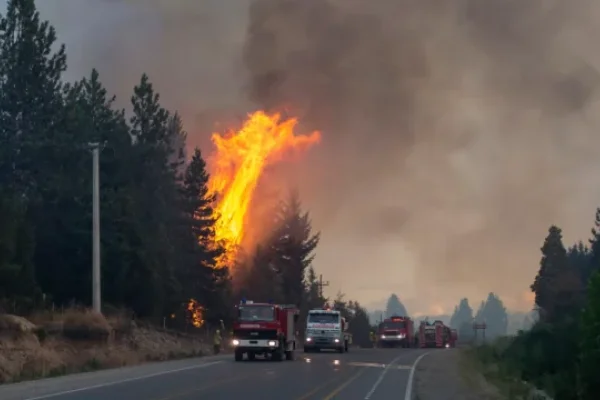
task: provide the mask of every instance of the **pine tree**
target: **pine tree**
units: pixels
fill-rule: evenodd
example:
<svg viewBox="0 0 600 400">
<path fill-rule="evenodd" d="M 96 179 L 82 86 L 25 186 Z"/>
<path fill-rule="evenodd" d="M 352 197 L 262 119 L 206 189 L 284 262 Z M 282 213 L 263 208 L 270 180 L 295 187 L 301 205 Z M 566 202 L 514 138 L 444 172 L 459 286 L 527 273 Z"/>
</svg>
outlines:
<svg viewBox="0 0 600 400">
<path fill-rule="evenodd" d="M 396 294 L 392 294 L 388 299 L 385 314 L 387 318 L 393 316 L 408 316 L 407 310 L 401 302 Z"/>
<path fill-rule="evenodd" d="M 56 31 L 46 22 L 41 21 L 33 0 L 9 0 L 5 17 L 0 19 L 0 111 L 0 183 L 4 189 L 15 186 L 17 191 L 27 191 L 31 197 L 38 184 L 43 183 L 48 177 L 52 177 L 52 170 L 47 171 L 48 166 L 44 157 L 55 144 L 51 140 L 56 132 L 57 119 L 61 117 L 60 77 L 66 69 L 66 60 L 64 44 L 55 52 Z"/>
<path fill-rule="evenodd" d="M 306 271 L 310 266 L 314 257 L 313 253 L 319 241 L 320 233 L 313 234 L 309 213 L 302 211 L 298 193 L 294 191 L 290 193 L 286 202 L 282 202 L 280 206 L 276 228 L 270 240 L 270 245 L 274 253 L 274 266 L 281 278 L 284 301 L 287 303 L 300 305 L 304 299 Z"/>
<path fill-rule="evenodd" d="M 486 337 L 491 338 L 506 335 L 508 326 L 508 314 L 500 298 L 495 293 L 489 293 L 489 294 L 482 312 L 482 317 L 486 324 Z"/>
<path fill-rule="evenodd" d="M 216 220 L 213 207 L 214 197 L 208 190 L 209 175 L 206 169 L 206 164 L 199 149 L 196 148 L 190 162 L 185 170 L 181 194 L 184 212 L 186 216 L 185 222 L 182 228 L 183 242 L 187 242 L 187 257 L 181 261 L 180 269 L 183 271 L 182 282 L 186 296 L 195 298 L 211 311 L 206 320 L 219 319 L 219 313 L 226 308 L 222 303 L 225 299 L 222 294 L 229 291 L 229 277 L 227 269 L 216 271 L 217 260 L 224 251 L 216 242 L 214 228 Z"/>
<path fill-rule="evenodd" d="M 52 198 L 45 193 L 49 191 L 58 192 L 61 188 L 56 186 L 56 178 L 60 165 L 54 153 L 60 153 L 65 141 L 58 142 L 61 130 L 56 128 L 63 117 L 60 76 L 66 68 L 66 59 L 63 45 L 55 51 L 56 33 L 47 22 L 41 22 L 33 0 L 9 0 L 7 4 L 6 15 L 0 18 L 0 183 L 3 199 L 3 211 L 9 213 L 2 221 L 0 231 L 9 235 L 9 242 L 4 243 L 8 252 L 4 255 L 4 267 L 12 278 L 18 277 L 19 284 L 9 289 L 19 291 L 20 303 L 34 301 L 38 278 L 34 270 L 35 263 L 43 262 L 45 266 L 60 260 L 39 257 L 47 245 L 39 237 L 45 228 L 34 219 L 46 216 L 45 206 Z"/>
<path fill-rule="evenodd" d="M 132 253 L 130 282 L 128 303 L 141 315 L 159 318 L 170 310 L 164 310 L 164 305 L 173 301 L 181 290 L 176 278 L 176 265 L 179 259 L 177 246 L 172 241 L 172 237 L 177 235 L 181 226 L 180 193 L 175 172 L 169 162 L 171 151 L 168 127 L 169 114 L 159 103 L 160 97 L 155 91 L 147 76 L 143 75 L 139 84 L 135 88 L 131 101 L 133 108 L 133 115 L 130 121 L 130 132 L 134 140 L 132 155 L 142 161 L 133 167 L 136 186 L 134 197 L 135 209 L 136 231 L 140 232 L 136 250 Z"/>
<path fill-rule="evenodd" d="M 583 290 L 579 274 L 569 265 L 567 253 L 562 241 L 562 233 L 559 227 L 551 226 L 542 248 L 542 257 L 539 271 L 530 289 L 535 293 L 535 303 L 539 310 L 541 319 L 548 322 L 558 320 L 569 316 L 580 305 Z"/>
<path fill-rule="evenodd" d="M 577 271 L 581 278 L 582 285 L 586 285 L 591 275 L 592 271 L 592 254 L 589 248 L 581 241 L 578 241 L 574 246 L 570 247 L 567 251 L 568 260 L 570 265 Z"/>
<path fill-rule="evenodd" d="M 595 272 L 590 281 L 588 292 L 588 297 L 586 306 L 583 311 L 581 321 L 580 350 L 579 380 L 580 394 L 580 399 L 587 400 L 592 400 L 597 398 L 600 391 L 600 381 L 598 378 L 598 367 L 600 363 L 600 272 Z"/>
<path fill-rule="evenodd" d="M 600 208 L 597 208 L 595 216 L 594 227 L 591 232 L 592 232 L 592 237 L 590 240 L 590 256 L 589 265 L 584 278 L 584 281 L 587 285 L 587 281 L 592 274 L 597 271 L 600 271 Z"/>
<path fill-rule="evenodd" d="M 453 315 L 452 315 L 450 324 L 452 328 L 456 329 L 460 329 L 465 323 L 471 325 L 473 320 L 473 311 L 468 302 L 468 299 L 464 298 L 459 302 L 459 304 L 455 309 Z"/>
</svg>

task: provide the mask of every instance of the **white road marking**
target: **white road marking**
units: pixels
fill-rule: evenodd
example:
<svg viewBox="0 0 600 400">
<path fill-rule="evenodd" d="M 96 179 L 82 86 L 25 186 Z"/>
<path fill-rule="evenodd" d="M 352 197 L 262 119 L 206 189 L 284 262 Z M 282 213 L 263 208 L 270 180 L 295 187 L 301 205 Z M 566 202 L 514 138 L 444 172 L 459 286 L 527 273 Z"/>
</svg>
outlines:
<svg viewBox="0 0 600 400">
<path fill-rule="evenodd" d="M 346 365 L 353 366 L 361 367 L 374 368 L 379 368 L 383 369 L 387 367 L 400 370 L 410 370 L 412 367 L 412 365 L 392 365 L 394 366 L 384 364 L 376 363 L 351 362 Z"/>
<path fill-rule="evenodd" d="M 412 400 L 412 389 L 415 371 L 418 364 L 421 360 L 421 359 L 431 352 L 426 352 L 418 357 L 413 364 L 410 371 L 409 375 L 405 394 L 405 399 L 403 400 Z"/>
<path fill-rule="evenodd" d="M 215 361 L 213 362 L 205 363 L 187 367 L 171 370 L 163 371 L 137 377 L 104 383 L 81 388 L 69 390 L 41 396 L 28 398 L 24 400 L 39 400 L 52 398 L 69 394 L 107 387 L 150 378 L 163 375 L 195 369 L 203 368 L 222 363 L 222 361 Z"/>
<path fill-rule="evenodd" d="M 405 354 L 402 354 L 394 359 L 390 364 L 388 364 L 380 374 L 377 380 L 374 384 L 370 391 L 368 392 L 364 398 L 364 400 L 369 400 L 370 398 L 376 390 L 383 380 L 385 376 L 389 370 L 401 357 L 405 356 Z"/>
</svg>

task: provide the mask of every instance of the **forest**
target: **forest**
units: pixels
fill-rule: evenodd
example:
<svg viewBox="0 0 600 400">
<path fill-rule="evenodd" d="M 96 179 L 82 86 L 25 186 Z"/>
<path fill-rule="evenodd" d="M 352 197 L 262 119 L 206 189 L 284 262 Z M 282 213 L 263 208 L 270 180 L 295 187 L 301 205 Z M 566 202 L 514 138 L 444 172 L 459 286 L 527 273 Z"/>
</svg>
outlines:
<svg viewBox="0 0 600 400">
<path fill-rule="evenodd" d="M 63 75 L 67 68 L 66 47 L 58 45 L 56 30 L 40 18 L 33 0 L 11 0 L 0 22 L 0 308 L 7 313 L 27 315 L 37 310 L 59 307 L 90 306 L 92 301 L 92 163 L 91 144 L 100 144 L 99 180 L 100 184 L 101 273 L 103 312 L 126 309 L 135 318 L 160 323 L 167 317 L 172 328 L 191 325 L 191 311 L 201 312 L 201 320 L 210 323 L 231 321 L 234 304 L 242 297 L 296 304 L 303 310 L 322 305 L 325 300 L 312 265 L 320 234 L 312 230 L 310 215 L 302 206 L 297 192 L 282 196 L 270 212 L 276 216 L 260 245 L 226 265 L 219 265 L 226 245 L 215 237 L 215 225 L 220 217 L 215 210 L 220 194 L 209 190 L 210 171 L 204 153 L 198 148 L 189 150 L 182 120 L 177 112 L 167 110 L 148 76 L 140 72 L 140 80 L 133 90 L 128 110 L 117 108 L 96 70 L 77 82 L 64 82 Z M 365 311 L 356 301 L 347 301 L 341 292 L 334 300 L 354 322 L 351 327 L 368 340 L 368 319 Z M 194 311 L 188 306 L 194 298 Z"/>
<path fill-rule="evenodd" d="M 505 383 L 509 395 L 516 396 L 522 395 L 521 382 L 527 382 L 556 400 L 595 399 L 600 391 L 597 369 L 600 363 L 600 207 L 596 213 L 589 243 L 579 242 L 571 246 L 564 245 L 561 228 L 551 225 L 541 248 L 540 268 L 530 288 L 535 295 L 535 311 L 537 318 L 530 329 L 520 331 L 516 336 L 502 337 L 476 348 L 476 355 L 484 366 L 492 365 L 490 377 Z M 467 308 L 461 303 L 458 310 Z"/>
</svg>

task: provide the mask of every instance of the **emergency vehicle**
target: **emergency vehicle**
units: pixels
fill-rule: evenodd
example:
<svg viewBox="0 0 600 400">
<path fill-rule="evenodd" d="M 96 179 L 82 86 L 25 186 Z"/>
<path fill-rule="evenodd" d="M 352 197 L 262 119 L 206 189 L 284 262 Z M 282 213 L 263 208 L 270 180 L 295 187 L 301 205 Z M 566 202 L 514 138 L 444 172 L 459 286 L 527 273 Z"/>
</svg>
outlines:
<svg viewBox="0 0 600 400">
<path fill-rule="evenodd" d="M 380 323 L 378 327 L 378 333 L 377 342 L 379 347 L 396 347 L 400 346 L 405 348 L 412 347 L 414 343 L 414 327 L 413 322 L 409 317 L 397 316 L 391 316 Z"/>
<path fill-rule="evenodd" d="M 336 350 L 340 353 L 349 352 L 349 347 L 352 343 L 352 335 L 348 331 L 349 325 L 339 310 L 332 309 L 327 304 L 321 309 L 315 309 L 309 310 L 307 317 L 304 347 L 304 352 L 319 351 L 322 349 L 329 349 Z"/>
<path fill-rule="evenodd" d="M 293 360 L 297 344 L 296 337 L 296 326 L 299 315 L 299 309 L 294 305 L 286 305 L 267 303 L 255 303 L 251 301 L 242 300 L 236 308 L 237 314 L 233 327 L 233 334 L 232 345 L 234 349 L 235 361 L 242 361 L 245 353 L 249 360 L 254 360 L 257 355 L 268 357 L 276 361 L 282 361 L 284 357 L 288 360 Z"/>
<path fill-rule="evenodd" d="M 456 335 L 453 335 L 452 330 L 441 321 L 436 319 L 432 324 L 426 321 L 422 321 L 419 328 L 419 347 L 424 348 L 443 348 L 454 347 L 456 342 Z"/>
</svg>

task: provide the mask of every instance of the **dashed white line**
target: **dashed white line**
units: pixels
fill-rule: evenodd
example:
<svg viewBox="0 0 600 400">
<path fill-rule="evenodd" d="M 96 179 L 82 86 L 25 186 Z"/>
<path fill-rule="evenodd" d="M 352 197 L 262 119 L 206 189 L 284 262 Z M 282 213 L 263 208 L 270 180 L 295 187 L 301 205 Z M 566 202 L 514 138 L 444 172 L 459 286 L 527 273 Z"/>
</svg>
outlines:
<svg viewBox="0 0 600 400">
<path fill-rule="evenodd" d="M 385 376 L 389 370 L 398 360 L 404 356 L 406 354 L 402 354 L 394 359 L 393 361 L 388 364 L 380 374 L 378 378 L 371 389 L 370 390 L 366 395 L 364 399 L 365 400 L 369 400 L 370 398 L 376 390 L 383 380 Z"/>
</svg>

